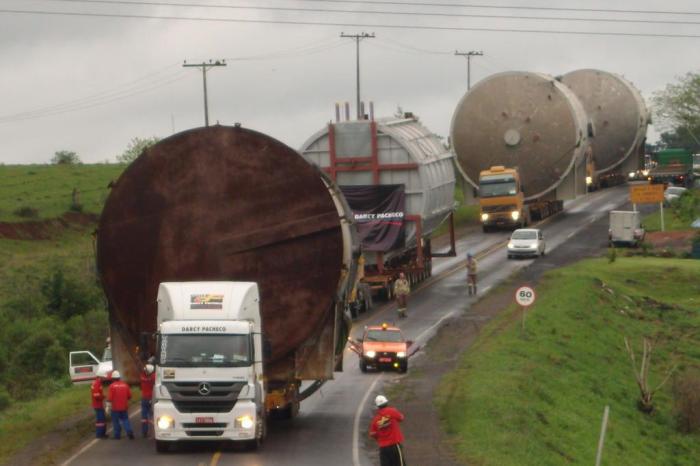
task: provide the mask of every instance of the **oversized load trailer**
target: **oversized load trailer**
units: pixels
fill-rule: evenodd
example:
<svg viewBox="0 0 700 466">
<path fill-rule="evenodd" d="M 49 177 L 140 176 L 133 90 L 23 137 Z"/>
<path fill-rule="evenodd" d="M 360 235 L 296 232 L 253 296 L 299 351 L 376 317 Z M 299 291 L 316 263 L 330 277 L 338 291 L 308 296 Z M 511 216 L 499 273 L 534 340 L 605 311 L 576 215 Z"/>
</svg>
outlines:
<svg viewBox="0 0 700 466">
<path fill-rule="evenodd" d="M 422 125 L 414 114 L 407 113 L 396 117 L 330 123 L 307 140 L 300 150 L 305 159 L 325 172 L 338 184 L 353 211 L 358 228 L 363 252 L 360 273 L 362 285 L 374 292 L 381 292 L 389 299 L 392 295 L 392 284 L 399 272 L 404 272 L 413 284 L 431 275 L 432 257 L 455 255 L 453 222 L 455 177 L 453 166 L 453 155 L 442 144 L 439 138 Z M 451 248 L 448 253 L 437 254 L 431 250 L 430 235 L 446 220 L 450 222 Z"/>
<path fill-rule="evenodd" d="M 552 214 L 562 209 L 563 201 L 586 193 L 586 155 L 589 150 L 589 131 L 586 114 L 582 105 L 570 89 L 552 77 L 543 74 L 524 72 L 506 72 L 490 76 L 481 81 L 462 97 L 454 112 L 451 128 L 452 147 L 457 159 L 457 166 L 468 184 L 478 190 L 482 224 L 484 232 L 496 226 L 517 227 Z"/>
<path fill-rule="evenodd" d="M 245 281 L 259 284 L 263 330 L 271 351 L 264 361 L 268 395 L 266 407 L 283 409 L 292 414 L 305 394 L 297 393 L 302 380 L 313 380 L 312 388 L 333 377 L 333 369 L 341 369 L 342 353 L 349 330 L 345 298 L 355 279 L 358 249 L 354 230 L 350 227 L 351 215 L 332 183 L 288 146 L 266 135 L 239 127 L 214 126 L 186 131 L 162 140 L 138 157 L 113 185 L 100 218 L 97 235 L 97 265 L 108 304 L 115 365 L 130 382 L 138 381 L 140 364 L 155 351 L 153 341 L 143 337 L 156 331 L 156 298 L 160 282 Z"/>
<path fill-rule="evenodd" d="M 574 92 L 582 104 L 592 127 L 591 150 L 588 160 L 588 171 L 586 180 L 589 190 L 593 190 L 621 183 L 630 178 L 634 179 L 644 167 L 644 153 L 647 127 L 650 121 L 650 114 L 640 93 L 628 80 L 616 74 L 594 69 L 580 69 L 565 74 L 557 78 Z"/>
</svg>

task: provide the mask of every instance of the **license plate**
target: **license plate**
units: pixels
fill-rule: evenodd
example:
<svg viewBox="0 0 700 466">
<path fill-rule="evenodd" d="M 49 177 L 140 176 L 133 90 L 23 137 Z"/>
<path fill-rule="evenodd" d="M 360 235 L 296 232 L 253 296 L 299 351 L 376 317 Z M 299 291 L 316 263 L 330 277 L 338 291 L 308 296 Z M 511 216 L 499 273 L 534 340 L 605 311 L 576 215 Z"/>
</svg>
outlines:
<svg viewBox="0 0 700 466">
<path fill-rule="evenodd" d="M 211 424 L 214 422 L 213 417 L 196 417 L 196 418 L 195 422 L 198 424 Z"/>
<path fill-rule="evenodd" d="M 391 358 L 379 358 L 379 362 L 391 362 Z"/>
</svg>

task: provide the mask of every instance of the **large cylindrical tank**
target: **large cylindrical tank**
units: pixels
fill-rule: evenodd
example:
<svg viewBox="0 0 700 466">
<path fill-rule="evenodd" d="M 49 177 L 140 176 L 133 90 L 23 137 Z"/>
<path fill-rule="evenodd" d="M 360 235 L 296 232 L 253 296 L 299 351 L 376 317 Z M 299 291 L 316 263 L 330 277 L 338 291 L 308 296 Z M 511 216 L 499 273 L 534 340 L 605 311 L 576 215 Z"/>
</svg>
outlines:
<svg viewBox="0 0 700 466">
<path fill-rule="evenodd" d="M 585 162 L 585 155 L 588 145 L 588 131 L 586 114 L 582 105 L 570 89 L 548 75 L 526 72 L 503 72 L 483 79 L 461 98 L 452 117 L 451 140 L 460 170 L 467 181 L 477 188 L 480 172 L 493 166 L 502 166 L 519 169 L 524 195 L 527 200 L 543 197 L 562 199 L 570 198 L 585 191 L 585 166 L 579 169 Z"/>
<path fill-rule="evenodd" d="M 594 137 L 591 139 L 592 153 L 595 165 L 595 174 L 599 175 L 609 171 L 622 164 L 628 157 L 636 155 L 646 136 L 646 131 L 649 120 L 649 114 L 641 94 L 629 81 L 618 75 L 609 72 L 593 69 L 579 69 L 561 76 L 560 80 L 574 92 L 583 105 L 593 126 Z"/>
<path fill-rule="evenodd" d="M 337 343 L 345 329 L 338 303 L 354 267 L 356 245 L 346 221 L 350 216 L 332 184 L 294 150 L 269 136 L 239 127 L 214 126 L 186 131 L 163 140 L 146 151 L 129 166 L 113 186 L 99 221 L 97 249 L 98 268 L 109 306 L 113 348 L 118 365 L 132 381 L 135 377 L 142 332 L 156 331 L 156 296 L 159 283 L 167 281 L 201 281 L 214 280 L 253 281 L 259 284 L 264 333 L 271 346 L 271 356 L 266 362 L 267 377 L 331 378 Z"/>
<path fill-rule="evenodd" d="M 382 185 L 404 185 L 406 198 L 406 215 L 420 217 L 423 237 L 428 237 L 447 217 L 454 207 L 455 175 L 453 165 L 454 155 L 444 147 L 439 138 L 427 128 L 413 114 L 406 114 L 399 117 L 389 117 L 372 120 L 345 121 L 327 125 L 309 138 L 301 147 L 300 152 L 312 164 L 319 167 L 331 176 L 339 186 Z M 416 223 L 411 221 L 406 223 L 405 244 L 408 248 L 416 246 Z M 366 264 L 373 264 L 376 259 L 375 254 L 365 253 Z M 383 256 L 387 260 L 401 251 L 390 251 Z"/>
</svg>

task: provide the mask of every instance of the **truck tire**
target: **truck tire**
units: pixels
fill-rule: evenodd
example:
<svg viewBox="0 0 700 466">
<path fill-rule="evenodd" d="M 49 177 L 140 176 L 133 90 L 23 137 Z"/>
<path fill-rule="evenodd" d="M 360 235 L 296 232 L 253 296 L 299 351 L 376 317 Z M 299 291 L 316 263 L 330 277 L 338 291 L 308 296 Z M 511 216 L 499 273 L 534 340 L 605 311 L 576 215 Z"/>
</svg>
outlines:
<svg viewBox="0 0 700 466">
<path fill-rule="evenodd" d="M 366 362 L 362 359 L 360 359 L 359 364 L 359 368 L 362 373 L 366 373 L 367 371 L 367 367 Z"/>
<path fill-rule="evenodd" d="M 406 360 L 401 363 L 400 362 L 399 371 L 401 373 L 406 373 L 408 369 L 408 361 Z"/>
<path fill-rule="evenodd" d="M 486 233 L 490 232 L 490 227 L 489 227 L 486 225 L 482 225 L 482 230 L 485 234 Z"/>
<path fill-rule="evenodd" d="M 167 453 L 172 451 L 171 448 L 171 442 L 156 440 L 155 443 L 157 453 Z"/>
</svg>

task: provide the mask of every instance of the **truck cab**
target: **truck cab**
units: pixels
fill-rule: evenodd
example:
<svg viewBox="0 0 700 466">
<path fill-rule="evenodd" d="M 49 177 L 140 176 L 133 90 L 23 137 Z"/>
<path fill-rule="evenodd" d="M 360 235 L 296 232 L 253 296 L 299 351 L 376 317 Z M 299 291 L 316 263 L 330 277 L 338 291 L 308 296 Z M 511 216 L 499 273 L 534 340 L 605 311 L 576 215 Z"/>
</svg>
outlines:
<svg viewBox="0 0 700 466">
<path fill-rule="evenodd" d="M 189 282 L 185 283 L 161 283 L 158 293 L 158 318 L 156 383 L 154 389 L 154 412 L 156 448 L 159 452 L 165 451 L 178 442 L 210 440 L 244 442 L 256 448 L 264 438 L 266 431 L 265 396 L 265 383 L 263 371 L 260 302 L 257 284 L 249 282 Z"/>
<path fill-rule="evenodd" d="M 495 227 L 506 227 L 515 228 L 527 224 L 526 213 L 524 206 L 524 197 L 520 181 L 520 177 L 517 170 L 500 166 L 495 166 L 480 172 L 479 181 L 479 191 L 480 217 L 484 233 Z"/>
<path fill-rule="evenodd" d="M 396 369 L 400 372 L 405 373 L 408 368 L 408 350 L 412 343 L 411 341 L 407 341 L 399 328 L 383 323 L 383 325 L 366 327 L 361 339 L 357 340 L 350 340 L 350 349 L 358 354 L 359 358 L 359 367 L 362 372 L 366 372 L 369 367 L 377 369 Z"/>
</svg>

